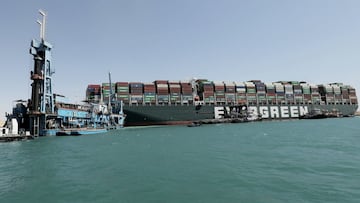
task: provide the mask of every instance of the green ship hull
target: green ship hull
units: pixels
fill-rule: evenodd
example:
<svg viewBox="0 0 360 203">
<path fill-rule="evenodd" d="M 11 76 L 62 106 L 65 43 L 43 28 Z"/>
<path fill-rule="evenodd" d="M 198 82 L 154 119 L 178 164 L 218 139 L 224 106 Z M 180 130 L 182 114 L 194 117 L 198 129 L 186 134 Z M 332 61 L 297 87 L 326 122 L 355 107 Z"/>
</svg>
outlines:
<svg viewBox="0 0 360 203">
<path fill-rule="evenodd" d="M 226 106 L 206 105 L 197 106 L 193 105 L 144 105 L 124 105 L 124 112 L 127 116 L 125 122 L 125 126 L 135 126 L 158 125 L 175 125 L 188 124 L 198 120 L 221 118 L 221 113 L 230 109 Z M 315 109 L 319 109 L 327 111 L 332 111 L 336 110 L 344 116 L 353 116 L 358 108 L 358 104 L 337 104 L 329 105 L 310 104 L 306 105 L 266 105 L 248 106 L 249 110 L 262 116 L 262 119 L 268 120 L 277 119 L 296 119 Z"/>
</svg>

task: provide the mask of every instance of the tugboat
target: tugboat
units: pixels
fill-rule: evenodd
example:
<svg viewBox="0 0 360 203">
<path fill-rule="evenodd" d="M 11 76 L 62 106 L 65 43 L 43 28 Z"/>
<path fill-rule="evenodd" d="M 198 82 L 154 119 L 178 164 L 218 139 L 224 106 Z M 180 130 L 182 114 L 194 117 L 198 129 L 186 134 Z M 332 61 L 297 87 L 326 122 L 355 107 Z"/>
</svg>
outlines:
<svg viewBox="0 0 360 203">
<path fill-rule="evenodd" d="M 325 112 L 320 109 L 314 109 L 312 110 L 308 113 L 304 115 L 300 116 L 299 115 L 299 119 L 321 119 L 328 118 L 328 116 L 326 112 Z"/>
<path fill-rule="evenodd" d="M 333 110 L 327 113 L 327 117 L 330 118 L 339 118 L 343 117 L 343 114 L 337 109 L 333 109 Z"/>
<path fill-rule="evenodd" d="M 338 118 L 343 117 L 343 115 L 339 110 L 335 109 L 331 110 L 333 111 L 327 111 L 318 109 L 314 109 L 308 113 L 304 115 L 299 117 L 299 119 L 315 119 L 332 118 Z"/>
</svg>

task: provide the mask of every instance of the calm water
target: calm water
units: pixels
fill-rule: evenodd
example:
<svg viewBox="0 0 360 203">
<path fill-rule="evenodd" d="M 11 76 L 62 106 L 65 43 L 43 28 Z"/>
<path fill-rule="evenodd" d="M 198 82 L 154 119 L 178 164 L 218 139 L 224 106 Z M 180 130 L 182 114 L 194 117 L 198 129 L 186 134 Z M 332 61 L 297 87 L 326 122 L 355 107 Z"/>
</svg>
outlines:
<svg viewBox="0 0 360 203">
<path fill-rule="evenodd" d="M 235 124 L 210 125 L 193 128 L 182 126 L 135 128 L 130 128 L 105 134 L 75 137 L 44 137 L 29 141 L 6 143 L 0 143 L 0 202 L 157 202 L 228 202 L 360 202 L 360 117 L 338 119 L 282 121 Z"/>
</svg>

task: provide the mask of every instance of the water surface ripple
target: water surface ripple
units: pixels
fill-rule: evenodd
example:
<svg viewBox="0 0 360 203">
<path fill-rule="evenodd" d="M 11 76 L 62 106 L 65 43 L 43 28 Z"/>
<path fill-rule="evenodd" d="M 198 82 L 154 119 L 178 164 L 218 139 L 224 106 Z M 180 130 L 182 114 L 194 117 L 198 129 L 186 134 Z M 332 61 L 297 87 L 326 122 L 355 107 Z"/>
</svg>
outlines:
<svg viewBox="0 0 360 203">
<path fill-rule="evenodd" d="M 104 134 L 74 137 L 44 137 L 29 141 L 6 143 L 0 143 L 0 202 L 157 202 L 297 202 L 360 202 L 360 117 L 337 119 L 280 121 L 236 124 L 209 125 L 192 128 L 180 126 L 129 128 Z"/>
</svg>

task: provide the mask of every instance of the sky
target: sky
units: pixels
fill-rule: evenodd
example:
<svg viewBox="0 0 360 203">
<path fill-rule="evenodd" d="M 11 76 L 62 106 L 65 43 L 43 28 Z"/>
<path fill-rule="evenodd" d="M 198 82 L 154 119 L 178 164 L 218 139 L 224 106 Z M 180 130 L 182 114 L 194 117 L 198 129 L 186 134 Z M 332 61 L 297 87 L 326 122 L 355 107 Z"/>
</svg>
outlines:
<svg viewBox="0 0 360 203">
<path fill-rule="evenodd" d="M 356 0 L 180 0 L 76 0 L 64 0 L 60 1 L 48 0 L 0 0 L 1 47 L 0 52 L 0 86 L 2 90 L 0 105 L 0 119 L 5 119 L 5 112 L 11 112 L 15 100 L 31 98 L 31 87 L 30 72 L 33 68 L 33 60 L 29 52 L 31 39 L 39 39 L 40 28 L 36 21 L 41 19 L 38 9 L 44 9 L 47 13 L 46 40 L 53 45 L 52 53 L 54 73 L 53 78 L 53 92 L 66 96 L 73 102 L 77 103 L 84 99 L 87 85 L 108 82 L 108 72 L 111 72 L 113 82 L 127 81 L 132 82 L 151 82 L 155 80 L 188 80 L 192 78 L 204 78 L 214 81 L 237 81 L 241 82 L 255 79 L 270 82 L 286 80 L 306 81 L 313 84 L 340 82 L 350 85 L 360 91 L 360 11 L 360 1 Z"/>
</svg>

